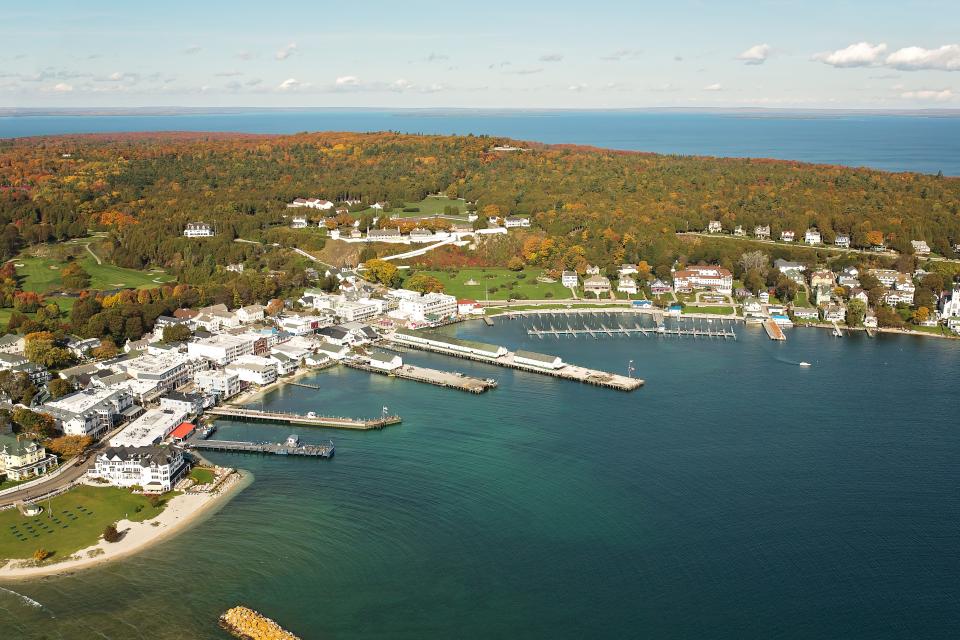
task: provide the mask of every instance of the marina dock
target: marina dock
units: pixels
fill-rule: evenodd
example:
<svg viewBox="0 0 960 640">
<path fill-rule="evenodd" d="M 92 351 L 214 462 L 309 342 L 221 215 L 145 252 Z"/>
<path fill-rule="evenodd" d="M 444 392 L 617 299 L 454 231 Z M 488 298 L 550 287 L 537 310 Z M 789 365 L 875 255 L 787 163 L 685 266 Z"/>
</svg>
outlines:
<svg viewBox="0 0 960 640">
<path fill-rule="evenodd" d="M 356 359 L 346 359 L 340 362 L 351 368 L 413 381 L 479 394 L 497 387 L 497 382 L 492 379 L 483 379 L 445 371 L 405 364 L 396 369 L 390 370 L 379 369 Z"/>
<path fill-rule="evenodd" d="M 289 440 L 284 443 L 268 443 L 237 441 L 193 439 L 186 444 L 192 449 L 211 451 L 267 454 L 330 458 L 334 455 L 335 449 L 332 441 L 321 445 L 317 445 L 294 443 Z"/>
<path fill-rule="evenodd" d="M 532 328 L 527 330 L 527 335 L 541 338 L 546 337 L 575 336 L 588 335 L 595 338 L 601 336 L 613 337 L 619 335 L 670 336 L 687 336 L 709 338 L 736 339 L 736 333 L 731 329 L 724 327 L 717 329 L 679 328 L 668 329 L 664 326 L 652 327 L 636 327 L 632 328 L 618 327 L 607 327 L 602 325 L 598 328 L 593 329 L 577 328 L 552 328 L 548 329 Z"/>
<path fill-rule="evenodd" d="M 516 354 L 508 351 L 498 357 L 488 357 L 465 351 L 446 348 L 434 344 L 414 343 L 393 338 L 382 347 L 391 349 L 406 348 L 441 354 L 523 371 L 564 379 L 621 391 L 633 391 L 644 385 L 644 380 L 640 379 L 567 364 L 555 369 L 524 364 L 516 361 Z"/>
<path fill-rule="evenodd" d="M 786 337 L 778 323 L 770 318 L 763 321 L 763 326 L 767 333 L 768 337 L 772 340 L 781 341 L 785 341 Z"/>
<path fill-rule="evenodd" d="M 205 412 L 215 417 L 273 423 L 278 423 L 304 426 L 362 430 L 380 429 L 387 426 L 398 424 L 402 421 L 400 416 L 394 415 L 371 419 L 325 416 L 318 415 L 263 411 L 239 407 L 222 406 L 209 409 Z"/>
</svg>

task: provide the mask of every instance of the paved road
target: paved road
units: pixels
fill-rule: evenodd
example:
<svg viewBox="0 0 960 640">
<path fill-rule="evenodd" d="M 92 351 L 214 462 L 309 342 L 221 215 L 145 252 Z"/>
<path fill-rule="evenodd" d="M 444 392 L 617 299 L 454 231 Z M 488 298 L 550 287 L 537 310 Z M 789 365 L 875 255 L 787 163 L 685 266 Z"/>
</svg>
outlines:
<svg viewBox="0 0 960 640">
<path fill-rule="evenodd" d="M 458 241 L 456 237 L 452 237 L 436 243 L 414 250 L 381 258 L 383 260 L 389 260 L 404 259 L 423 255 L 430 251 L 443 246 L 454 243 Z"/>
</svg>

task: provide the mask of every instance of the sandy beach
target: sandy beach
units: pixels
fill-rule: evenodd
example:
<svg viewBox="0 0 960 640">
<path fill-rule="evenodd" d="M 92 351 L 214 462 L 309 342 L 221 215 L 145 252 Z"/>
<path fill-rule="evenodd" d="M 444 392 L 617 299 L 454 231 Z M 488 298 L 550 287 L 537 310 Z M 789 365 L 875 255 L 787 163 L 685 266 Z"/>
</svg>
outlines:
<svg viewBox="0 0 960 640">
<path fill-rule="evenodd" d="M 44 576 L 63 574 L 96 566 L 134 554 L 186 530 L 204 520 L 223 506 L 237 493 L 252 483 L 254 477 L 247 472 L 237 471 L 229 476 L 215 493 L 182 494 L 171 499 L 168 505 L 157 517 L 145 522 L 132 522 L 124 519 L 116 523 L 117 530 L 126 532 L 120 541 L 112 543 L 100 540 L 97 544 L 77 552 L 64 561 L 32 567 L 32 561 L 12 560 L 0 569 L 0 581 L 18 581 Z"/>
<path fill-rule="evenodd" d="M 225 404 L 236 406 L 241 406 L 250 403 L 264 395 L 286 384 L 316 373 L 322 370 L 329 368 L 334 365 L 329 364 L 315 367 L 302 367 L 292 374 L 279 378 L 274 382 L 260 387 L 247 390 L 227 400 Z"/>
</svg>

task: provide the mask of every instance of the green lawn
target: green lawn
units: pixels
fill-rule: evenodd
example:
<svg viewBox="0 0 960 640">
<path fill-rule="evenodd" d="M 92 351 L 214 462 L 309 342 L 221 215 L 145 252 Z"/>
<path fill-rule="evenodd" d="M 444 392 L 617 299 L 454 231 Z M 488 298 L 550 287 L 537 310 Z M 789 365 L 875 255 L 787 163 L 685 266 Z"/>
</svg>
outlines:
<svg viewBox="0 0 960 640">
<path fill-rule="evenodd" d="M 727 306 L 697 306 L 687 304 L 684 309 L 684 313 L 697 313 L 712 314 L 727 315 L 732 314 L 734 310 L 733 307 Z"/>
<path fill-rule="evenodd" d="M 138 288 L 149 288 L 175 280 L 170 276 L 160 271 L 141 271 L 127 269 L 104 263 L 98 265 L 91 255 L 78 257 L 79 264 L 91 275 L 91 289 Z M 21 256 L 14 260 L 18 274 L 22 279 L 22 288 L 28 291 L 43 292 L 59 289 L 62 285 L 59 270 L 65 266 L 65 262 L 48 258 Z"/>
<path fill-rule="evenodd" d="M 446 293 L 461 298 L 501 300 L 514 299 L 568 299 L 571 291 L 558 282 L 545 284 L 535 281 L 543 270 L 531 268 L 516 272 L 502 268 L 468 268 L 452 271 L 418 271 L 435 277 L 443 283 Z M 469 280 L 475 281 L 477 285 L 466 285 Z"/>
<path fill-rule="evenodd" d="M 201 467 L 194 467 L 188 476 L 198 484 L 208 484 L 213 482 L 215 476 L 213 470 Z"/>
<path fill-rule="evenodd" d="M 450 199 L 443 197 L 429 196 L 419 202 L 405 203 L 386 212 L 395 217 L 417 217 L 430 216 L 440 214 L 444 214 L 444 208 L 448 206 L 453 206 L 457 208 L 457 213 L 452 215 L 462 215 L 466 221 L 466 202 L 462 199 Z M 360 217 L 368 213 L 378 217 L 382 212 L 378 210 L 368 209 L 352 214 L 356 217 Z M 410 208 L 412 207 L 420 208 L 420 212 L 402 212 L 402 208 Z"/>
<path fill-rule="evenodd" d="M 162 511 L 163 505 L 157 508 L 151 507 L 147 498 L 116 487 L 79 486 L 53 499 L 49 503 L 42 501 L 43 512 L 37 517 L 23 517 L 16 508 L 0 512 L 0 559 L 12 559 L 31 558 L 36 550 L 42 548 L 52 553 L 51 560 L 55 561 L 65 559 L 79 550 L 97 544 L 106 526 L 122 519 L 141 521 L 153 518 Z M 166 494 L 164 500 L 169 499 L 172 494 Z"/>
</svg>

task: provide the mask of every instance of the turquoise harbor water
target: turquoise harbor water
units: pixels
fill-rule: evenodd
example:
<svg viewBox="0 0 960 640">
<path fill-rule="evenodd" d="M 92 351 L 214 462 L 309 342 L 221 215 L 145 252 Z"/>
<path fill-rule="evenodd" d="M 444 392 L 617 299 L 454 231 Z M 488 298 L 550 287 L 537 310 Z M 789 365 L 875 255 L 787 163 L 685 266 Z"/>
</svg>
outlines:
<svg viewBox="0 0 960 640">
<path fill-rule="evenodd" d="M 818 111 L 718 112 L 529 110 L 435 109 L 382 110 L 374 109 L 305 109 L 183 113 L 171 115 L 76 115 L 0 116 L 0 138 L 75 133 L 147 131 L 235 131 L 251 133 L 295 133 L 305 131 L 395 131 L 431 134 L 485 134 L 551 143 L 565 143 L 672 154 L 778 158 L 809 162 L 871 167 L 891 171 L 912 171 L 960 176 L 960 115 L 899 115 Z"/>
<path fill-rule="evenodd" d="M 519 321 L 498 321 L 498 326 L 461 325 L 459 335 L 554 353 L 579 364 L 624 372 L 630 358 L 648 386 L 630 395 L 428 354 L 408 354 L 409 361 L 500 379 L 500 389 L 477 396 L 340 368 L 317 374 L 323 392 L 288 386 L 264 398 L 264 407 L 374 416 L 385 405 L 405 418 L 401 426 L 370 433 L 299 430 L 304 440 L 336 439 L 337 457 L 331 461 L 215 455 L 214 460 L 252 470 L 255 482 L 206 523 L 137 557 L 73 576 L 6 586 L 43 604 L 41 609 L 0 590 L 0 637 L 7 638 L 224 638 L 214 622 L 221 611 L 239 602 L 255 607 L 306 638 L 811 638 L 954 638 L 960 621 L 960 480 L 956 385 L 960 372 L 960 342 L 897 336 L 832 338 L 827 331 L 794 329 L 785 344 L 771 343 L 759 328 L 738 327 L 739 341 L 633 338 L 527 340 Z M 284 426 L 223 425 L 223 436 L 276 440 L 289 434 Z"/>
</svg>

